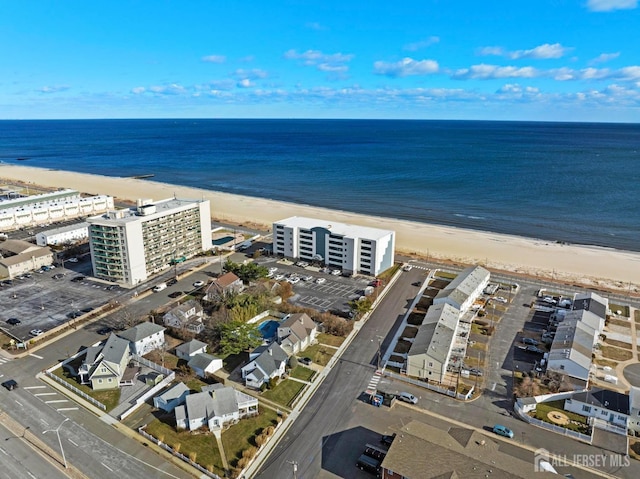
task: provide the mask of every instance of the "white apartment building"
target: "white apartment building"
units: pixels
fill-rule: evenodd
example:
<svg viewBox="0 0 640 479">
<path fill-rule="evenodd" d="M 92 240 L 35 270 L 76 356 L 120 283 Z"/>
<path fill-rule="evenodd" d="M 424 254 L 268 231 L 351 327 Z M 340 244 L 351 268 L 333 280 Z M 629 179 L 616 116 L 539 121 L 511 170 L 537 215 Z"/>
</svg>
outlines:
<svg viewBox="0 0 640 479">
<path fill-rule="evenodd" d="M 114 208 L 114 201 L 113 197 L 103 195 L 82 197 L 78 191 L 66 189 L 50 193 L 7 199 L 0 201 L 0 230 L 8 231 L 26 227 L 62 221 L 85 216 L 95 215 Z"/>
<path fill-rule="evenodd" d="M 273 254 L 300 260 L 324 262 L 327 266 L 341 269 L 346 274 L 362 274 L 374 276 L 391 267 L 394 263 L 395 231 L 346 224 L 317 219 L 295 216 L 273 223 Z"/>
<path fill-rule="evenodd" d="M 88 218 L 90 246 L 94 275 L 99 278 L 130 286 L 134 286 L 145 281 L 152 275 L 169 267 L 174 263 L 212 248 L 210 204 L 208 200 L 184 200 L 172 198 L 160 201 L 139 200 L 136 208 L 109 211 L 104 215 Z"/>
<path fill-rule="evenodd" d="M 88 239 L 88 230 L 89 224 L 86 222 L 79 223 L 53 229 L 39 232 L 36 235 L 36 244 L 40 246 L 63 245 L 68 245 L 77 243 Z"/>
</svg>

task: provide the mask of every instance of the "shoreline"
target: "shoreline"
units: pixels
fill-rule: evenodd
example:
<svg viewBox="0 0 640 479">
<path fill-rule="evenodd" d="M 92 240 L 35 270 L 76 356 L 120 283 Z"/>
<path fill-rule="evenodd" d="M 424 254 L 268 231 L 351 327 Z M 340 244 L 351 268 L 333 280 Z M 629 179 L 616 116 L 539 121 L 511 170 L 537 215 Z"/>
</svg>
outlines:
<svg viewBox="0 0 640 479">
<path fill-rule="evenodd" d="M 53 188 L 71 188 L 86 194 L 108 194 L 120 201 L 134 202 L 140 198 L 159 200 L 175 196 L 183 198 L 210 200 L 212 219 L 221 222 L 271 230 L 273 222 L 291 216 L 304 216 L 320 218 L 331 218 L 338 222 L 396 230 L 396 253 L 464 264 L 480 264 L 490 269 L 601 289 L 609 289 L 631 294 L 640 293 L 638 272 L 640 268 L 640 253 L 615 249 L 608 247 L 558 243 L 551 241 L 470 229 L 360 214 L 344 211 L 226 193 L 198 188 L 175 185 L 144 179 L 105 176 L 9 164 L 0 164 L 0 179 Z"/>
</svg>

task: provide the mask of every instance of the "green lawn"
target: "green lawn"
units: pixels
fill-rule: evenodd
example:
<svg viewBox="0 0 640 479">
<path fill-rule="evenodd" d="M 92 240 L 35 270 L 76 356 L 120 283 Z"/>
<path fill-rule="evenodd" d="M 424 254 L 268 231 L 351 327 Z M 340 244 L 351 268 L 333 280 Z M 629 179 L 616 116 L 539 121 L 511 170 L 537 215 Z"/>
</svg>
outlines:
<svg viewBox="0 0 640 479">
<path fill-rule="evenodd" d="M 206 468 L 210 466 L 213 468 L 213 472 L 224 478 L 224 470 L 219 450 L 215 439 L 212 434 L 200 434 L 194 435 L 187 431 L 176 431 L 173 425 L 169 425 L 157 419 L 146 426 L 146 432 L 175 449 L 179 443 L 179 452 L 189 457 L 190 454 L 195 453 L 195 461 Z"/>
<path fill-rule="evenodd" d="M 452 280 L 456 278 L 457 276 L 457 274 L 439 270 L 439 271 L 436 272 L 435 277 L 438 278 L 450 279 Z"/>
<path fill-rule="evenodd" d="M 553 401 L 545 403 L 539 403 L 536 407 L 535 417 L 540 420 L 553 424 L 556 424 L 547 417 L 550 412 L 556 411 L 560 412 L 567 416 L 570 420 L 578 422 L 580 424 L 574 424 L 572 423 L 562 426 L 568 429 L 583 433 L 587 433 L 587 418 L 578 414 L 566 411 L 564 411 L 564 400 L 557 401 Z"/>
<path fill-rule="evenodd" d="M 305 386 L 305 384 L 296 381 L 288 380 L 283 380 L 273 389 L 269 389 L 262 393 L 263 397 L 286 407 L 289 407 L 293 401 Z"/>
<path fill-rule="evenodd" d="M 313 370 L 308 368 L 301 365 L 299 365 L 290 371 L 290 376 L 299 379 L 306 381 L 310 381 L 312 377 L 316 374 Z"/>
<path fill-rule="evenodd" d="M 185 382 L 185 384 L 191 391 L 201 392 L 201 387 L 209 384 L 203 381 L 198 377 L 196 376 L 189 379 Z"/>
<path fill-rule="evenodd" d="M 331 346 L 338 347 L 344 342 L 345 338 L 342 337 L 323 333 L 319 333 L 317 337 L 318 342 L 321 344 L 325 344 Z"/>
<path fill-rule="evenodd" d="M 321 344 L 315 344 L 310 346 L 304 351 L 304 355 L 312 359 L 312 361 L 324 367 L 329 361 L 336 351 L 332 348 L 328 348 Z"/>
<path fill-rule="evenodd" d="M 223 431 L 222 436 L 222 441 L 226 456 L 230 466 L 234 467 L 242 456 L 242 452 L 246 449 L 256 446 L 254 438 L 262 432 L 267 426 L 276 426 L 277 413 L 270 409 L 259 407 L 260 414 L 257 416 L 240 420 L 238 424 L 232 426 L 227 430 Z"/>
<path fill-rule="evenodd" d="M 88 385 L 80 384 L 75 377 L 72 377 L 68 370 L 61 367 L 54 370 L 52 373 L 71 385 L 75 387 L 89 396 L 105 405 L 107 413 L 108 412 L 118 405 L 120 398 L 120 390 L 119 388 L 103 391 L 95 391 Z M 70 363 L 76 370 L 82 362 L 83 356 Z"/>
<path fill-rule="evenodd" d="M 609 305 L 609 309 L 615 313 L 617 313 L 617 311 L 620 311 L 622 316 L 629 318 L 630 316 L 630 307 L 627 305 L 622 305 L 611 303 Z"/>
</svg>

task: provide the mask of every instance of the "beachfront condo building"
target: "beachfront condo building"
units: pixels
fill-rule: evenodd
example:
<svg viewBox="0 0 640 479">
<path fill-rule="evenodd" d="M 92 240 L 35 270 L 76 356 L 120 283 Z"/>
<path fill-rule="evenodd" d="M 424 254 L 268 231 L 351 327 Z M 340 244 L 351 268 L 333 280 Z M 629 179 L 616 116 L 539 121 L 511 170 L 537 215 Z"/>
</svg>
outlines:
<svg viewBox="0 0 640 479">
<path fill-rule="evenodd" d="M 374 276 L 391 267 L 394 263 L 395 231 L 354 225 L 296 216 L 273 223 L 273 251 L 274 255 L 311 262 L 320 262 L 332 268 L 340 269 L 345 274 L 360 274 Z"/>
<path fill-rule="evenodd" d="M 35 195 L 24 195 L 16 193 L 12 194 L 7 193 L 0 195 L 0 231 L 9 231 L 52 223 L 66 221 L 70 219 L 99 214 L 110 209 L 114 209 L 114 199 L 110 196 L 102 195 L 82 197 L 77 190 L 65 189 L 53 192 Z"/>
<path fill-rule="evenodd" d="M 211 233 L 210 204 L 208 200 L 184 200 L 173 198 L 160 201 L 138 200 L 136 208 L 109 211 L 103 215 L 88 218 L 90 248 L 94 275 L 98 278 L 128 286 L 135 286 L 145 281 L 154 274 L 166 269 L 176 263 L 212 248 Z"/>
</svg>

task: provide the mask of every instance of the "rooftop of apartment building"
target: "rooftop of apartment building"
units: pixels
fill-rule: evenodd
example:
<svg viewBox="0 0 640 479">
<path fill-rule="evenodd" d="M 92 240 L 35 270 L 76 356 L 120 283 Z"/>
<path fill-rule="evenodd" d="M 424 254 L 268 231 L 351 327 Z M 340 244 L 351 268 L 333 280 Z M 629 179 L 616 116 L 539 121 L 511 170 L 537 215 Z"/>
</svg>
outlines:
<svg viewBox="0 0 640 479">
<path fill-rule="evenodd" d="M 357 225 L 341 223 L 337 222 L 298 216 L 294 216 L 273 223 L 310 230 L 317 228 L 325 229 L 338 236 L 353 237 L 357 237 L 366 239 L 375 240 L 383 238 L 395 231 Z"/>
</svg>

